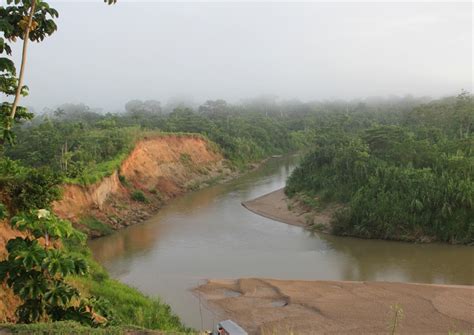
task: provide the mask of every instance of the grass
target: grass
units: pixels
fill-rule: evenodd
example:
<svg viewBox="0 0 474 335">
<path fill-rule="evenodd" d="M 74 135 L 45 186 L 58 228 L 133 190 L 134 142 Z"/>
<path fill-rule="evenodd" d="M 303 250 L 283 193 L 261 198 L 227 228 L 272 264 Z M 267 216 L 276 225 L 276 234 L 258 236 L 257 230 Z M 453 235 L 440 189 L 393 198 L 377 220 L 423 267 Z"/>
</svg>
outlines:
<svg viewBox="0 0 474 335">
<path fill-rule="evenodd" d="M 111 326 L 105 329 L 118 332 L 128 327 L 143 328 L 167 332 L 180 333 L 190 333 L 192 330 L 184 326 L 178 317 L 172 311 L 169 305 L 162 302 L 157 298 L 148 297 L 136 289 L 128 286 L 110 278 L 108 274 L 100 264 L 93 260 L 90 249 L 77 242 L 66 240 L 64 246 L 73 254 L 81 254 L 86 260 L 89 266 L 90 271 L 88 277 L 69 277 L 68 280 L 72 285 L 79 289 L 83 296 L 93 296 L 108 301 L 107 307 L 110 312 L 111 317 L 108 317 Z M 109 334 L 108 331 L 103 334 Z"/>
<path fill-rule="evenodd" d="M 118 176 L 120 182 L 123 186 L 128 187 L 129 185 L 128 181 L 127 181 L 126 177 L 120 174 Z"/>
<path fill-rule="evenodd" d="M 96 218 L 92 216 L 87 216 L 80 219 L 79 224 L 86 226 L 89 230 L 93 230 L 101 233 L 101 235 L 106 235 L 111 234 L 114 230 L 110 227 L 102 222 Z"/>
<path fill-rule="evenodd" d="M 127 151 L 107 161 L 102 162 L 91 166 L 84 171 L 80 177 L 76 178 L 65 178 L 67 183 L 75 184 L 88 185 L 96 183 L 104 178 L 109 176 L 119 169 L 123 161 L 128 155 L 130 151 Z"/>
<path fill-rule="evenodd" d="M 275 327 L 271 328 L 272 329 L 266 328 L 263 325 L 260 329 L 260 334 L 263 335 L 275 335 L 279 334 L 292 335 L 298 335 L 292 329 L 292 327 L 290 326 L 285 327 L 285 329 L 279 329 Z"/>
<path fill-rule="evenodd" d="M 318 199 L 318 198 L 308 195 L 304 194 L 300 194 L 298 198 L 301 204 L 312 209 L 319 209 L 321 206 L 320 202 Z"/>
<path fill-rule="evenodd" d="M 147 297 L 137 290 L 127 286 L 115 280 L 107 278 L 100 278 L 97 273 L 88 278 L 77 278 L 73 280 L 81 289 L 81 291 L 85 291 L 94 296 L 108 300 L 114 317 L 114 322 L 120 325 L 131 325 L 151 329 L 156 329 L 165 331 L 182 332 L 189 332 L 190 330 L 185 327 L 167 304 L 163 303 L 158 299 Z"/>
<path fill-rule="evenodd" d="M 308 229 L 314 232 L 319 232 L 324 231 L 328 228 L 327 227 L 325 224 L 319 223 L 313 223 L 309 225 Z"/>
<path fill-rule="evenodd" d="M 171 132 L 149 131 L 144 131 L 134 127 L 131 127 L 131 129 L 125 130 L 127 136 L 131 138 L 130 143 L 124 152 L 103 162 L 93 164 L 87 168 L 85 170 L 80 177 L 74 178 L 66 178 L 65 182 L 72 184 L 91 185 L 113 174 L 114 172 L 119 170 L 122 163 L 134 148 L 136 143 L 141 140 L 166 137 L 187 138 L 201 139 L 206 141 L 208 149 L 214 152 L 220 152 L 219 147 L 205 136 L 200 134 L 194 133 Z"/>
<path fill-rule="evenodd" d="M 66 335 L 72 334 L 77 335 L 87 334 L 96 335 L 109 334 L 113 335 L 124 334 L 128 331 L 143 331 L 143 328 L 130 326 L 116 326 L 104 328 L 92 328 L 73 321 L 61 321 L 59 322 L 26 324 L 8 324 L 0 325 L 0 330 L 7 330 L 14 334 L 35 334 L 41 335 L 45 334 Z"/>
<path fill-rule="evenodd" d="M 171 132 L 149 131 L 144 131 L 134 127 L 130 129 L 126 130 L 126 134 L 131 138 L 130 143 L 124 151 L 116 156 L 110 158 L 106 161 L 90 165 L 83 171 L 80 177 L 74 178 L 65 178 L 65 182 L 71 184 L 77 184 L 86 186 L 98 182 L 106 177 L 111 176 L 115 171 L 119 171 L 122 163 L 129 155 L 134 148 L 136 143 L 141 140 L 167 137 L 200 139 L 206 142 L 206 148 L 211 152 L 226 156 L 224 150 L 219 145 L 212 141 L 205 135 L 197 133 Z M 247 159 L 235 157 L 226 157 L 227 167 L 233 172 L 237 171 L 244 173 L 252 169 L 255 162 L 261 162 L 262 158 L 271 154 L 269 154 Z M 181 162 L 186 166 L 193 168 L 195 167 L 189 155 L 183 153 L 180 157 Z M 119 176 L 120 180 L 124 186 L 129 187 L 126 179 Z M 207 174 L 202 171 L 199 173 Z"/>
</svg>

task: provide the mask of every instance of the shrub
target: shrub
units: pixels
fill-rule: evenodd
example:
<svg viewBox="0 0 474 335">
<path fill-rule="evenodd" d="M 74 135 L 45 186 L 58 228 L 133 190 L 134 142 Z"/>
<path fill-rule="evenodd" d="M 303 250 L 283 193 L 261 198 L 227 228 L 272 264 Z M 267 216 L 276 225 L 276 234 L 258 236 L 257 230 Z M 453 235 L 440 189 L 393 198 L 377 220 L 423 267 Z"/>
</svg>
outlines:
<svg viewBox="0 0 474 335">
<path fill-rule="evenodd" d="M 144 203 L 148 202 L 148 200 L 142 191 L 138 190 L 134 190 L 131 196 L 132 200 L 139 202 L 143 202 Z"/>
<path fill-rule="evenodd" d="M 59 174 L 55 173 L 48 169 L 32 169 L 25 174 L 27 175 L 19 176 L 10 184 L 10 194 L 12 198 L 13 204 L 16 209 L 21 211 L 33 208 L 49 208 L 50 203 L 60 198 L 60 193 L 59 184 L 63 181 Z"/>
<path fill-rule="evenodd" d="M 129 184 L 125 176 L 120 174 L 118 176 L 119 180 L 123 186 L 127 186 L 125 187 L 129 186 Z"/>
<path fill-rule="evenodd" d="M 69 276 L 85 277 L 89 272 L 89 267 L 85 258 L 77 254 L 69 253 L 65 250 L 55 247 L 56 243 L 68 239 L 82 239 L 82 234 L 77 234 L 70 223 L 58 218 L 45 209 L 23 212 L 12 218 L 10 222 L 13 228 L 29 233 L 25 238 L 19 237 L 9 240 L 6 246 L 8 257 L 0 263 L 0 282 L 5 282 L 22 301 L 22 305 L 18 306 L 16 312 L 20 323 L 32 323 L 47 319 L 54 321 L 69 320 L 73 319 L 92 326 L 98 325 L 94 316 L 94 312 L 101 312 L 94 307 L 96 299 L 92 298 L 84 299 L 78 289 L 70 285 L 65 278 Z M 40 238 L 44 238 L 44 246 L 39 242 Z"/>
<path fill-rule="evenodd" d="M 97 231 L 103 235 L 107 235 L 113 232 L 113 229 L 96 218 L 92 216 L 86 216 L 88 217 L 84 217 L 78 222 L 81 224 L 85 226 L 91 230 Z"/>
</svg>

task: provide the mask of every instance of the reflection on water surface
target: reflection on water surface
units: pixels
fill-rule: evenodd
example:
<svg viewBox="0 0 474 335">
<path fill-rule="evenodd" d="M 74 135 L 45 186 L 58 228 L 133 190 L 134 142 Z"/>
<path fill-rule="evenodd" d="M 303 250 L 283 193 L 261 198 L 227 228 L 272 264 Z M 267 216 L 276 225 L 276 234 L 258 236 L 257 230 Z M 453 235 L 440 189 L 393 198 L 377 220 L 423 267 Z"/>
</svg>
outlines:
<svg viewBox="0 0 474 335">
<path fill-rule="evenodd" d="M 144 223 L 133 226 L 106 237 L 91 241 L 90 245 L 94 255 L 110 272 L 112 276 L 149 294 L 161 296 L 189 326 L 200 328 L 200 322 L 198 299 L 188 290 L 208 278 L 267 277 L 286 279 L 388 281 L 457 284 L 474 284 L 473 271 L 474 251 L 472 247 L 437 244 L 422 245 L 396 242 L 369 240 L 322 235 L 313 235 L 303 229 L 263 218 L 246 210 L 240 203 L 283 187 L 286 179 L 296 162 L 297 157 L 286 157 L 281 159 L 272 159 L 258 170 L 226 184 L 218 185 L 186 195 L 174 201 Z M 205 312 L 205 326 L 211 327 L 218 317 Z"/>
</svg>

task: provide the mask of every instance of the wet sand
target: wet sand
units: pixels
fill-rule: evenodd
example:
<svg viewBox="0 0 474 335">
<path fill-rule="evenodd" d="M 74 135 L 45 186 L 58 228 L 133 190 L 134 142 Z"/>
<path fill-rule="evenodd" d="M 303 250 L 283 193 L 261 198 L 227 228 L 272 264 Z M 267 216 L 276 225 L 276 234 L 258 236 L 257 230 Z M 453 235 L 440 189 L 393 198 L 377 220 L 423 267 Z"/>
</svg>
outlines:
<svg viewBox="0 0 474 335">
<path fill-rule="evenodd" d="M 312 223 L 318 225 L 318 230 L 327 233 L 330 229 L 330 223 L 332 215 L 338 206 L 330 206 L 318 211 L 311 211 L 307 209 L 295 200 L 288 199 L 284 192 L 283 188 L 267 194 L 249 201 L 242 202 L 242 205 L 249 210 L 259 215 L 278 221 L 292 225 L 306 227 Z"/>
<path fill-rule="evenodd" d="M 207 301 L 210 308 L 220 313 L 224 317 L 234 319 L 252 334 L 390 334 L 395 320 L 395 309 L 398 305 L 402 311 L 395 334 L 447 334 L 451 332 L 474 333 L 474 286 L 467 286 L 374 282 L 313 281 L 259 279 L 253 278 L 230 281 L 212 280 L 196 289 Z M 275 220 L 297 226 L 308 227 L 308 221 L 318 225 L 325 232 L 329 232 L 331 216 L 336 207 L 330 207 L 317 212 L 307 210 L 296 201 L 288 199 L 281 189 L 241 204 L 256 214 Z"/>
<path fill-rule="evenodd" d="M 465 334 L 472 334 L 474 327 L 474 287 L 470 286 L 437 285 L 377 282 L 308 281 L 257 279 L 213 280 L 195 289 L 210 308 L 217 312 L 223 318 L 230 318 L 238 323 L 251 334 L 389 334 L 395 319 L 395 306 L 399 306 L 402 311 L 395 334 L 447 334 L 451 332 L 461 332 Z"/>
</svg>

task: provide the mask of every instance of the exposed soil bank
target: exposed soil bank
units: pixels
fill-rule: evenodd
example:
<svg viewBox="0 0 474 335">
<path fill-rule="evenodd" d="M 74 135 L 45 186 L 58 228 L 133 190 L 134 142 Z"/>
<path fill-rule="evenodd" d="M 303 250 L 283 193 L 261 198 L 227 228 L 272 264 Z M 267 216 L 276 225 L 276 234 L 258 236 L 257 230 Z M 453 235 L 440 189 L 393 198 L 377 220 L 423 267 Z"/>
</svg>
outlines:
<svg viewBox="0 0 474 335">
<path fill-rule="evenodd" d="M 403 310 L 396 333 L 401 334 L 447 334 L 451 331 L 470 333 L 474 330 L 474 288 L 470 286 L 415 284 L 380 282 L 307 281 L 289 281 L 266 279 L 241 279 L 234 281 L 212 280 L 194 290 L 207 301 L 210 308 L 224 318 L 233 319 L 251 334 L 389 334 L 395 315 L 393 307 L 398 304 Z"/>
<path fill-rule="evenodd" d="M 102 236 L 107 229 L 95 229 L 82 223 L 82 218 L 93 217 L 112 229 L 118 229 L 138 222 L 145 219 L 169 200 L 191 189 L 197 189 L 218 178 L 231 175 L 231 171 L 225 166 L 225 162 L 222 156 L 208 141 L 201 137 L 190 135 L 168 135 L 145 139 L 138 142 L 133 150 L 121 165 L 120 169 L 97 183 L 85 186 L 74 184 L 64 185 L 62 199 L 54 204 L 54 211 L 61 217 L 72 221 L 77 227 L 86 232 L 92 237 Z M 142 201 L 132 198 L 137 192 L 141 193 L 146 197 Z"/>
<path fill-rule="evenodd" d="M 10 322 L 15 320 L 15 311 L 20 302 L 19 298 L 14 295 L 11 289 L 6 286 L 5 282 L 0 283 L 0 322 Z M 7 254 L 6 245 L 9 240 L 21 236 L 25 236 L 22 233 L 12 228 L 9 223 L 5 220 L 0 220 L 0 260 L 6 259 Z"/>
<path fill-rule="evenodd" d="M 318 211 L 310 210 L 296 200 L 289 199 L 285 194 L 283 188 L 252 200 L 244 202 L 241 204 L 249 210 L 259 215 L 278 221 L 292 225 L 307 227 L 311 224 L 315 225 L 319 231 L 328 232 L 330 231 L 330 223 L 332 215 L 339 206 L 330 206 Z"/>
<path fill-rule="evenodd" d="M 219 178 L 232 178 L 235 174 L 227 166 L 222 156 L 215 146 L 202 137 L 193 135 L 160 135 L 138 141 L 130 154 L 122 163 L 119 170 L 98 182 L 88 186 L 73 184 L 67 184 L 63 186 L 63 196 L 61 200 L 54 203 L 53 207 L 56 214 L 62 218 L 71 220 L 75 226 L 85 232 L 91 237 L 98 237 L 114 229 L 118 229 L 138 222 L 146 218 L 168 201 L 173 198 L 187 191 L 204 187 Z M 12 322 L 16 320 L 15 311 L 20 301 L 4 283 L 0 283 L 0 322 Z M 0 261 L 7 256 L 6 245 L 9 240 L 18 236 L 23 236 L 20 232 L 12 228 L 8 222 L 0 219 Z M 82 218 L 93 218 L 98 220 L 95 227 L 91 227 L 84 224 Z M 145 201 L 133 200 L 133 193 L 140 191 L 145 196 Z"/>
</svg>

